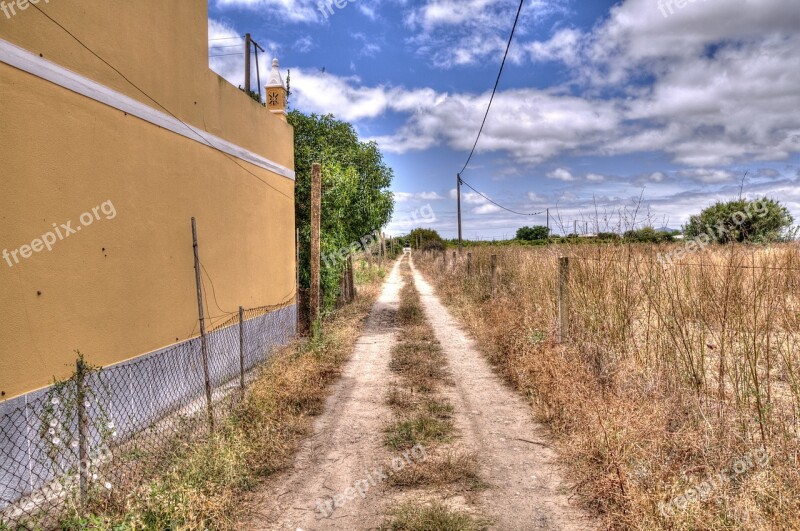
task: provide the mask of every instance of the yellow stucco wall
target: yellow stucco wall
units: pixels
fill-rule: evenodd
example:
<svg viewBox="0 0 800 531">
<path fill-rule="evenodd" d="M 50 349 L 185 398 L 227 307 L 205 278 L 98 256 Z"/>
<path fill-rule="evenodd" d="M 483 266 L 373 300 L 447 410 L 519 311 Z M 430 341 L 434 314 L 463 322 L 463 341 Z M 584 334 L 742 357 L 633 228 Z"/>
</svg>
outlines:
<svg viewBox="0 0 800 531">
<path fill-rule="evenodd" d="M 185 340 L 197 323 L 190 217 L 197 216 L 201 258 L 214 284 L 217 301 L 224 311 L 281 303 L 294 295 L 294 181 L 243 161 L 236 161 L 277 190 L 270 188 L 231 161 L 230 156 L 21 71 L 0 62 L 0 249 L 17 249 L 69 220 L 75 228 L 81 214 L 110 200 L 116 217 L 99 212 L 100 220 L 14 266 L 0 260 L 0 388 L 6 400 L 71 374 L 77 348 L 93 363 L 107 366 Z M 284 166 L 293 169 L 293 137 L 292 128 L 207 68 L 207 5 L 205 0 L 158 1 L 152 0 L 52 0 L 39 6 L 112 64 L 178 118 Z M 0 15 L 0 37 L 150 106 L 159 108 L 32 7 L 9 20 Z M 212 315 L 221 314 L 213 300 L 209 301 Z"/>
</svg>

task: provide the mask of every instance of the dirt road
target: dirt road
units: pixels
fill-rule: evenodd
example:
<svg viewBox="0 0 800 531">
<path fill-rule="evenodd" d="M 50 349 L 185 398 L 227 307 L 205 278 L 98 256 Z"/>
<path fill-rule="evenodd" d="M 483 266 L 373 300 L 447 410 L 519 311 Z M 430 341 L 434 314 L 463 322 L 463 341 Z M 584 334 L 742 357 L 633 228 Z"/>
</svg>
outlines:
<svg viewBox="0 0 800 531">
<path fill-rule="evenodd" d="M 389 367 L 391 352 L 397 340 L 396 315 L 401 284 L 398 260 L 388 277 L 381 294 L 367 320 L 364 333 L 326 405 L 324 413 L 316 420 L 313 435 L 301 446 L 292 469 L 274 478 L 258 497 L 256 511 L 244 525 L 247 529 L 314 530 L 340 529 L 357 530 L 378 528 L 389 510 L 399 500 L 427 499 L 423 493 L 399 492 L 386 485 L 384 471 L 393 457 L 382 445 L 383 430 L 393 414 L 386 404 L 387 392 L 394 377 Z M 564 493 L 554 455 L 547 445 L 542 427 L 532 421 L 529 406 L 494 374 L 473 343 L 460 328 L 419 272 L 414 271 L 414 279 L 422 301 L 424 312 L 445 352 L 450 375 L 455 384 L 445 391 L 455 410 L 455 420 L 459 445 L 476 454 L 481 464 L 481 477 L 489 486 L 474 498 L 475 510 L 489 517 L 492 530 L 580 530 L 593 528 L 590 518 L 573 507 Z"/>
<path fill-rule="evenodd" d="M 390 354 L 396 340 L 395 320 L 401 284 L 398 261 L 387 278 L 385 285 L 365 324 L 364 332 L 325 406 L 324 413 L 316 419 L 313 435 L 301 446 L 292 469 L 272 479 L 267 489 L 259 495 L 259 508 L 244 528 L 258 530 L 368 529 L 377 527 L 383 521 L 383 509 L 380 491 L 385 487 L 374 470 L 386 462 L 387 453 L 382 446 L 382 430 L 390 413 L 385 403 L 386 384 L 392 377 L 389 368 Z M 363 480 L 371 481 L 364 497 L 347 489 L 359 487 L 364 491 Z M 348 498 L 338 507 L 330 507 L 331 498 L 337 496 Z"/>
<path fill-rule="evenodd" d="M 436 296 L 431 286 L 418 271 L 414 270 L 415 283 L 421 298 L 425 313 L 447 357 L 451 375 L 455 383 L 455 391 L 451 399 L 456 409 L 456 424 L 464 439 L 464 444 L 477 454 L 483 466 L 482 477 L 491 486 L 482 495 L 480 501 L 484 512 L 494 523 L 493 528 L 501 530 L 584 530 L 593 528 L 590 518 L 572 506 L 563 490 L 564 485 L 555 462 L 556 454 L 548 447 L 544 428 L 533 421 L 529 405 L 505 384 L 492 370 L 475 345 Z"/>
</svg>

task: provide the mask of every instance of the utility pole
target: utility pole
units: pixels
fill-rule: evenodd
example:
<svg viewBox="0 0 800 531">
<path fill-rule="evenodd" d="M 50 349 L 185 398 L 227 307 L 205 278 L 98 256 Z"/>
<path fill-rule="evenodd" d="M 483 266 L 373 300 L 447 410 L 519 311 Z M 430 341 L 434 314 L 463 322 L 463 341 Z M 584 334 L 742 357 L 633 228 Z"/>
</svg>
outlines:
<svg viewBox="0 0 800 531">
<path fill-rule="evenodd" d="M 259 103 L 266 103 L 261 101 L 261 91 L 262 87 L 261 84 L 260 71 L 260 67 L 258 59 L 258 53 L 259 49 L 263 54 L 265 51 L 256 41 L 252 41 L 254 47 L 256 66 L 257 79 L 258 89 Z"/>
<path fill-rule="evenodd" d="M 550 221 L 549 208 L 546 209 L 547 217 L 547 224 L 546 224 L 548 231 L 548 239 L 550 236 Z"/>
<path fill-rule="evenodd" d="M 250 95 L 251 91 L 251 72 L 250 55 L 251 45 L 252 41 L 250 32 L 245 35 L 245 90 L 246 94 Z"/>
<path fill-rule="evenodd" d="M 462 252 L 462 229 L 461 206 L 461 179 L 460 174 L 457 174 L 457 201 L 458 223 L 458 248 L 459 256 Z"/>
</svg>

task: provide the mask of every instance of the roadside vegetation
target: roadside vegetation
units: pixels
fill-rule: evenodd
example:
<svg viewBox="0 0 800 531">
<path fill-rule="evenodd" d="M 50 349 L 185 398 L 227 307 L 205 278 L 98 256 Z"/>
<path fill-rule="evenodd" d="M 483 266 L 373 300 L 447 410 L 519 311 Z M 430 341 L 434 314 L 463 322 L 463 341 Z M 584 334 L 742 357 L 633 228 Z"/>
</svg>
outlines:
<svg viewBox="0 0 800 531">
<path fill-rule="evenodd" d="M 341 293 L 341 282 L 347 263 L 341 256 L 340 251 L 370 241 L 374 244 L 374 235 L 391 220 L 394 207 L 393 195 L 389 189 L 393 178 L 393 171 L 385 162 L 376 143 L 360 141 L 353 125 L 330 116 L 306 115 L 295 110 L 289 113 L 288 119 L 295 132 L 295 167 L 296 171 L 295 214 L 299 236 L 301 289 L 306 290 L 310 287 L 311 189 L 311 172 L 313 163 L 322 163 L 322 182 L 321 249 L 322 254 L 321 275 L 323 313 L 333 309 Z"/>
<path fill-rule="evenodd" d="M 669 245 L 619 244 L 601 246 L 473 247 L 472 275 L 467 277 L 465 256 L 447 270 L 441 266 L 441 253 L 415 253 L 415 264 L 434 282 L 438 293 L 476 338 L 497 371 L 529 399 L 536 417 L 550 427 L 579 500 L 605 517 L 609 529 L 800 529 L 800 477 L 797 473 L 800 424 L 800 250 L 794 243 L 763 247 L 739 245 L 713 246 L 677 255 L 667 264 L 657 258 L 685 246 Z M 558 315 L 558 256 L 570 256 L 568 292 L 570 296 L 569 329 L 566 343 L 556 344 Z M 497 255 L 497 293 L 491 294 L 490 255 Z"/>
<path fill-rule="evenodd" d="M 392 519 L 381 527 L 381 531 L 482 531 L 488 528 L 488 522 L 463 513 L 453 511 L 441 504 L 435 503 L 428 505 L 406 504 L 396 509 L 393 514 Z"/>
<path fill-rule="evenodd" d="M 353 303 L 341 308 L 324 319 L 318 336 L 302 339 L 276 351 L 228 417 L 221 419 L 214 435 L 193 443 L 177 441 L 172 447 L 165 449 L 163 473 L 130 491 L 115 497 L 113 505 L 94 507 L 94 514 L 87 516 L 76 512 L 61 523 L 63 529 L 106 529 L 125 530 L 148 529 L 197 530 L 208 529 L 235 530 L 246 504 L 242 500 L 268 477 L 288 466 L 300 440 L 310 433 L 314 416 L 321 413 L 329 386 L 338 376 L 358 337 L 364 321 L 378 293 L 385 271 L 374 268 L 356 270 L 356 278 L 368 281 L 359 286 L 359 296 Z"/>
</svg>

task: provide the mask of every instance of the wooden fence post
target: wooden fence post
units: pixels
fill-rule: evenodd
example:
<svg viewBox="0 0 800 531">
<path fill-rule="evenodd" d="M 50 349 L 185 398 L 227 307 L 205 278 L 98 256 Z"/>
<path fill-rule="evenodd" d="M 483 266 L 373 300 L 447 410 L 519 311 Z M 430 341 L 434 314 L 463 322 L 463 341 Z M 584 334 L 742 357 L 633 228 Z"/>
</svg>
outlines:
<svg viewBox="0 0 800 531">
<path fill-rule="evenodd" d="M 453 271 L 455 271 L 457 263 L 457 259 L 456 254 L 458 254 L 454 251 L 452 254 L 452 265 Z"/>
<path fill-rule="evenodd" d="M 467 256 L 467 277 L 471 276 L 472 270 L 472 253 L 468 251 Z"/>
<path fill-rule="evenodd" d="M 349 294 L 350 299 L 353 300 L 355 299 L 357 294 L 354 282 L 354 267 L 352 253 L 348 258 L 348 281 L 350 293 Z"/>
<path fill-rule="evenodd" d="M 240 354 L 240 386 L 242 397 L 244 397 L 245 387 L 245 367 L 244 344 L 245 339 L 244 336 L 244 310 L 241 305 L 239 308 L 239 324 Z"/>
<path fill-rule="evenodd" d="M 296 305 L 296 333 L 299 333 L 301 329 L 301 311 L 300 288 L 300 233 L 299 228 L 296 228 L 296 279 L 296 295 L 295 299 Z"/>
<path fill-rule="evenodd" d="M 495 298 L 497 291 L 497 282 L 496 278 L 497 262 L 497 255 L 491 255 L 491 296 Z"/>
<path fill-rule="evenodd" d="M 569 276 L 569 257 L 559 257 L 559 264 L 558 301 L 559 324 L 558 335 L 558 342 L 563 343 L 568 340 L 569 326 L 569 294 L 568 290 Z"/>
<path fill-rule="evenodd" d="M 76 387 L 78 442 L 79 460 L 79 498 L 82 508 L 87 503 L 89 467 L 89 448 L 88 417 L 86 409 L 85 374 L 85 366 L 82 358 L 79 358 L 76 363 Z"/>
<path fill-rule="evenodd" d="M 209 367 L 209 358 L 208 354 L 204 315 L 202 286 L 196 223 L 194 216 L 191 221 L 192 223 L 192 228 L 195 275 L 201 338 L 201 349 L 205 383 L 205 388 L 208 422 L 210 431 L 214 432 L 214 423 L 212 393 L 212 388 Z"/>
<path fill-rule="evenodd" d="M 320 269 L 321 265 L 320 260 L 321 249 L 320 244 L 321 208 L 321 167 L 319 163 L 313 163 L 312 168 L 311 199 L 311 247 L 310 251 L 311 263 L 310 262 L 311 272 L 310 299 L 309 304 L 309 328 L 311 331 L 313 325 L 319 317 L 320 311 Z"/>
</svg>

